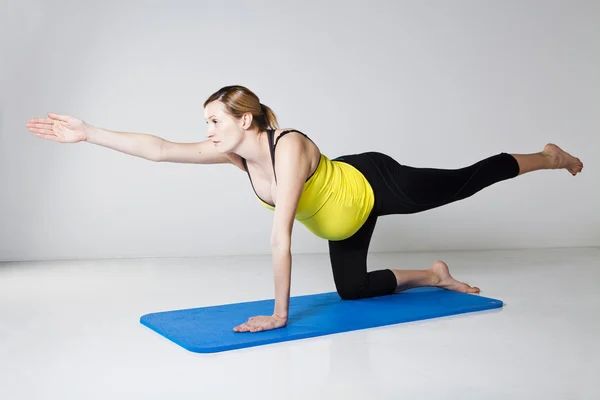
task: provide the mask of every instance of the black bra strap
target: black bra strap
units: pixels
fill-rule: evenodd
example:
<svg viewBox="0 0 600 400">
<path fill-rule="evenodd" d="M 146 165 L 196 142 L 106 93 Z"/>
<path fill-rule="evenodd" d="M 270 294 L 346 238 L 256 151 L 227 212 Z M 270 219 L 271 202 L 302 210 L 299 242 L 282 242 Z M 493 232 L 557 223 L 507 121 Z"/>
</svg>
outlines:
<svg viewBox="0 0 600 400">
<path fill-rule="evenodd" d="M 267 132 L 268 139 L 270 152 L 272 162 L 274 177 L 277 184 L 277 180 L 275 172 L 275 153 L 274 134 L 275 130 L 268 129 Z"/>
<path fill-rule="evenodd" d="M 309 137 L 305 134 L 297 130 L 286 130 L 281 133 L 276 140 L 273 147 L 275 148 L 280 138 L 287 134 L 292 132 L 296 132 L 302 134 L 307 138 Z M 310 141 L 310 138 L 309 139 Z"/>
<path fill-rule="evenodd" d="M 274 168 L 275 157 L 274 152 L 275 147 L 274 142 L 274 130 L 268 130 L 267 133 L 270 151 L 272 163 Z"/>
</svg>

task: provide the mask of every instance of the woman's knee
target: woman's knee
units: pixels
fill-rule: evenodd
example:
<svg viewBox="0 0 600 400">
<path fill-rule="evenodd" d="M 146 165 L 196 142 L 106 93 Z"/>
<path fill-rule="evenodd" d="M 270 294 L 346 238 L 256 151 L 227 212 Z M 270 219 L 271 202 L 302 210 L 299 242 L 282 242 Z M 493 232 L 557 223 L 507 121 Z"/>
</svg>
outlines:
<svg viewBox="0 0 600 400">
<path fill-rule="evenodd" d="M 337 292 L 342 300 L 356 300 L 368 297 L 370 297 L 368 293 L 368 283 L 361 282 L 359 283 L 352 283 L 340 284 L 336 285 Z"/>
<path fill-rule="evenodd" d="M 387 269 L 370 272 L 364 275 L 364 279 L 336 280 L 336 288 L 338 293 L 342 300 L 355 300 L 393 294 L 397 287 L 396 277 L 392 270 Z"/>
<path fill-rule="evenodd" d="M 363 298 L 362 292 L 360 289 L 352 288 L 341 288 L 336 290 L 338 294 L 342 300 L 357 300 Z"/>
</svg>

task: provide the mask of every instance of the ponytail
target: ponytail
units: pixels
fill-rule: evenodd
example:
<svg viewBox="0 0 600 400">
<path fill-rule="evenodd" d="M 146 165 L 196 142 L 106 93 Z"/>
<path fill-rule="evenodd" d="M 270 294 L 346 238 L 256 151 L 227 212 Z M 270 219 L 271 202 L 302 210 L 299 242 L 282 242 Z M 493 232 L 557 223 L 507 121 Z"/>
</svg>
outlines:
<svg viewBox="0 0 600 400">
<path fill-rule="evenodd" d="M 261 112 L 264 117 L 265 127 L 266 128 L 271 129 L 275 129 L 279 128 L 277 119 L 275 114 L 272 110 L 272 109 L 265 105 L 261 103 L 260 105 L 261 107 Z"/>
</svg>

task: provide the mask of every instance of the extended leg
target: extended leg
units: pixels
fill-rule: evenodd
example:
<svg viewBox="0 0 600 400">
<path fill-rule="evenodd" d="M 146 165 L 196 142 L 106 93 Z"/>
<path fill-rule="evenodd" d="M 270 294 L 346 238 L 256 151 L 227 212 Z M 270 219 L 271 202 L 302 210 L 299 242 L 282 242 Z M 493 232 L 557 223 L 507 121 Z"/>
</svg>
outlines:
<svg viewBox="0 0 600 400">
<path fill-rule="evenodd" d="M 505 180 L 511 179 L 528 172 L 544 169 L 566 169 L 574 175 L 582 171 L 583 165 L 579 159 L 572 156 L 553 144 L 547 144 L 542 152 L 531 154 L 516 154 L 500 153 L 459 169 L 448 169 L 413 167 L 401 164 L 386 154 L 372 152 L 346 158 L 364 173 L 374 189 L 376 194 L 375 214 L 379 216 L 383 215 L 416 213 L 442 206 L 471 196 L 485 188 Z"/>
</svg>

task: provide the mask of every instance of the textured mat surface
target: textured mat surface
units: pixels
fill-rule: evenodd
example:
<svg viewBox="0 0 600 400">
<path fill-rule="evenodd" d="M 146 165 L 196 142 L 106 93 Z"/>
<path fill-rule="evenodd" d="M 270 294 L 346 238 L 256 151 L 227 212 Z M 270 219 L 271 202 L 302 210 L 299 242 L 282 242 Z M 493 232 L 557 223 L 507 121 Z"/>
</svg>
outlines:
<svg viewBox="0 0 600 400">
<path fill-rule="evenodd" d="M 348 301 L 341 300 L 336 292 L 291 297 L 288 324 L 285 328 L 254 333 L 246 332 L 240 333 L 232 331 L 234 327 L 247 321 L 249 317 L 261 315 L 273 315 L 274 299 L 152 313 L 141 317 L 140 322 L 144 325 L 191 352 L 210 353 L 319 336 L 445 316 L 491 309 L 502 307 L 502 301 L 475 295 L 464 294 L 436 288 L 419 288 L 392 295 L 374 298 Z"/>
</svg>

